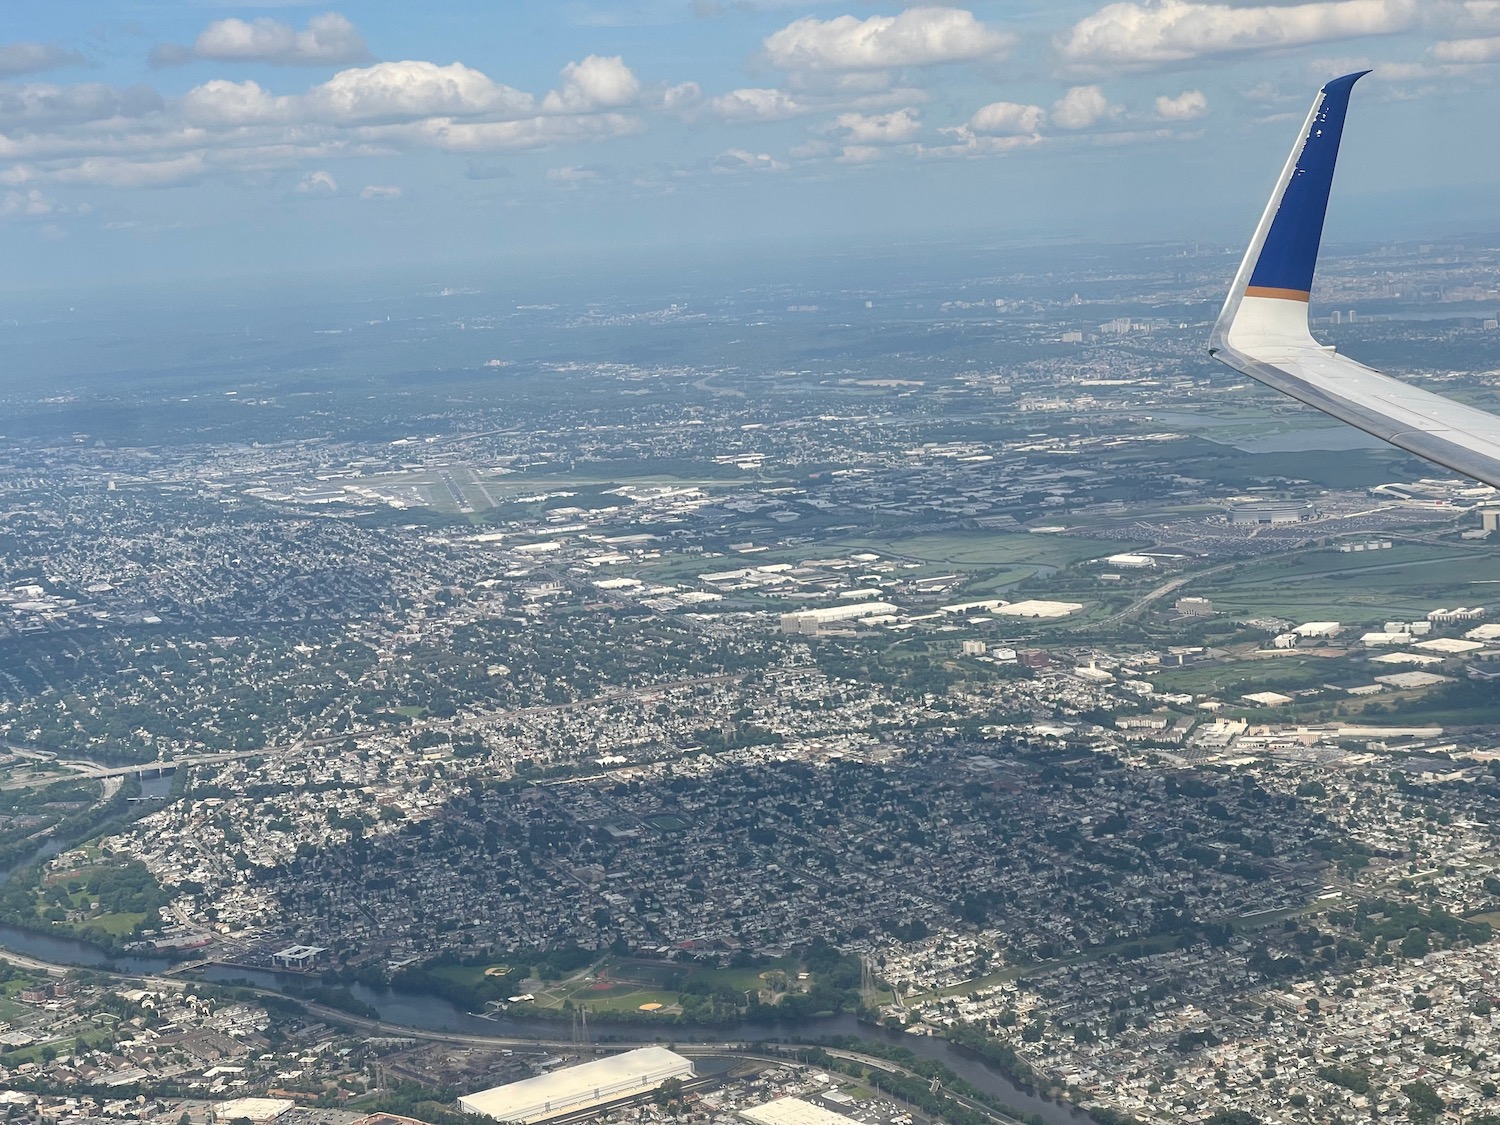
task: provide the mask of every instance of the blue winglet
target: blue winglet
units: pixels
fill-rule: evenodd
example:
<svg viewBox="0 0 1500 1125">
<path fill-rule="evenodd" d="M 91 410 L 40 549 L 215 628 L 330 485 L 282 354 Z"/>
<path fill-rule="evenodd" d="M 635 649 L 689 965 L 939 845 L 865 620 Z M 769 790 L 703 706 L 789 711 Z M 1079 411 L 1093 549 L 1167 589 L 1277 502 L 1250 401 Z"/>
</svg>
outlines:
<svg viewBox="0 0 1500 1125">
<path fill-rule="evenodd" d="M 1370 71 L 1361 71 L 1332 80 L 1321 89 L 1321 100 L 1306 137 L 1249 281 L 1247 295 L 1307 301 L 1310 291 L 1341 137 L 1353 84 Z"/>
</svg>

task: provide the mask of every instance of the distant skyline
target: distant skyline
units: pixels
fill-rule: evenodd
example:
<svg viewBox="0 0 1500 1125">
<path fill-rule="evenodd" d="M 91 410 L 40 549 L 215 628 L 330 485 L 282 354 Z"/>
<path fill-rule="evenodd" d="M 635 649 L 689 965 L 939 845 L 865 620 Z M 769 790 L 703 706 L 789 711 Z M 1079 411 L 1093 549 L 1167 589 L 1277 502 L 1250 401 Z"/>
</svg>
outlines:
<svg viewBox="0 0 1500 1125">
<path fill-rule="evenodd" d="M 461 0 L 421 6 L 377 0 L 339 4 L 17 0 L 7 7 L 0 68 L 0 283 L 7 287 L 421 265 L 575 259 L 582 270 L 630 255 L 708 257 L 742 244 L 811 249 L 968 237 L 975 241 L 1245 239 L 1316 87 L 1337 74 L 1372 66 L 1353 103 L 1328 239 L 1408 238 L 1500 229 L 1500 0 L 1330 0 L 1252 4 L 1186 0 L 1004 2 L 916 6 L 848 0 Z"/>
</svg>

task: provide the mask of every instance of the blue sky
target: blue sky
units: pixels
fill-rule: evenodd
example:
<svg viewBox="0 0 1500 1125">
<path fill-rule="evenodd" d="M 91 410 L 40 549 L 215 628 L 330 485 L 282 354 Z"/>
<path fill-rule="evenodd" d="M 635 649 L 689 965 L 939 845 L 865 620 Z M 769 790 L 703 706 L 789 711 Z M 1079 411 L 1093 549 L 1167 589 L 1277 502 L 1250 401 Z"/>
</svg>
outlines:
<svg viewBox="0 0 1500 1125">
<path fill-rule="evenodd" d="M 1244 3 L 1215 0 L 1044 0 L 917 6 L 849 0 L 477 0 L 219 4 L 203 0 L 8 0 L 0 45 L 0 282 L 9 286 L 455 263 L 575 259 L 596 269 L 629 254 L 710 254 L 745 245 L 810 249 L 959 238 L 979 241 L 1244 239 L 1316 86 L 1353 68 L 1376 68 L 1356 93 L 1329 235 L 1336 240 L 1500 230 L 1499 0 L 1332 0 Z"/>
</svg>

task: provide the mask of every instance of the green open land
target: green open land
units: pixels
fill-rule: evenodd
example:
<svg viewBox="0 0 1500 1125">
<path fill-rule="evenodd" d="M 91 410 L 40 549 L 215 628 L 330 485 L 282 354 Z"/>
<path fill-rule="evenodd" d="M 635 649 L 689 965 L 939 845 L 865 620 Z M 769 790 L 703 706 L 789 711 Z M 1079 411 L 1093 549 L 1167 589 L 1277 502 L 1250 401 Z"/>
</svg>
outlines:
<svg viewBox="0 0 1500 1125">
<path fill-rule="evenodd" d="M 720 968 L 610 956 L 585 971 L 564 980 L 543 985 L 535 990 L 536 1005 L 543 1008 L 562 1009 L 566 1004 L 585 1005 L 592 1012 L 601 1014 L 637 1011 L 645 1004 L 660 1004 L 663 1014 L 675 1014 L 683 990 L 708 991 L 724 989 L 741 994 L 749 990 L 783 991 L 796 981 L 798 969 L 795 958 L 786 958 L 768 968 Z"/>
<path fill-rule="evenodd" d="M 1335 456 L 1324 450 L 1300 450 L 1269 452 L 1247 452 L 1229 444 L 1268 436 L 1275 431 L 1274 427 L 1260 426 L 1205 428 L 1204 433 L 1212 432 L 1213 437 L 1193 436 L 1144 448 L 1132 447 L 1109 458 L 1119 462 L 1163 461 L 1171 464 L 1175 471 L 1239 488 L 1280 481 L 1307 481 L 1330 489 L 1365 488 L 1383 481 L 1409 479 L 1422 475 L 1421 463 L 1393 448 L 1380 447 L 1340 450 Z"/>
<path fill-rule="evenodd" d="M 1062 535 L 973 531 L 927 535 L 833 538 L 819 544 L 817 550 L 824 554 L 842 550 L 853 552 L 866 551 L 890 558 L 969 569 L 1008 566 L 1033 572 L 1040 567 L 1060 568 L 1085 559 L 1104 557 L 1140 545 Z"/>
<path fill-rule="evenodd" d="M 1224 695 L 1229 697 L 1262 691 L 1290 692 L 1320 688 L 1326 684 L 1344 681 L 1369 682 L 1370 670 L 1357 671 L 1353 660 L 1338 656 L 1332 658 L 1299 654 L 1274 658 L 1245 660 L 1165 670 L 1155 679 L 1160 690 L 1194 694 Z"/>
<path fill-rule="evenodd" d="M 1211 598 L 1220 613 L 1250 616 L 1273 616 L 1299 620 L 1338 620 L 1347 624 L 1377 625 L 1387 620 L 1420 618 L 1438 606 L 1484 605 L 1500 593 L 1500 559 L 1491 548 L 1461 544 L 1397 543 L 1392 549 L 1345 554 L 1329 547 L 1286 558 L 1255 560 L 1201 582 L 1192 582 L 1184 592 Z"/>
<path fill-rule="evenodd" d="M 722 968 L 689 961 L 662 961 L 606 954 L 584 962 L 570 956 L 561 963 L 547 960 L 530 968 L 531 977 L 522 980 L 519 975 L 527 970 L 506 965 L 435 963 L 419 970 L 420 979 L 409 979 L 404 987 L 422 987 L 478 1009 L 483 1003 L 504 1002 L 509 995 L 530 993 L 534 1000 L 517 1006 L 519 1015 L 530 1009 L 555 1016 L 583 1006 L 593 1015 L 646 1020 L 658 1018 L 696 1022 L 736 1018 L 754 1003 L 800 1005 L 800 1015 L 812 1004 L 834 1010 L 848 1002 L 849 974 L 858 979 L 857 962 L 838 956 L 811 957 L 806 964 L 791 956 L 770 963 Z M 826 972 L 808 969 L 814 963 L 826 965 Z"/>
<path fill-rule="evenodd" d="M 919 578 L 942 574 L 958 574 L 969 580 L 959 597 L 981 597 L 1042 573 L 1046 574 L 1078 562 L 1133 549 L 1145 544 L 1118 540 L 1097 540 L 1078 536 L 999 532 L 984 530 L 905 535 L 897 532 L 882 536 L 836 531 L 814 542 L 794 548 L 774 549 L 747 555 L 731 554 L 713 558 L 679 557 L 646 564 L 636 573 L 660 582 L 690 582 L 700 574 L 775 563 L 795 563 L 811 558 L 825 558 L 866 552 L 915 565 L 899 573 L 902 578 Z"/>
</svg>

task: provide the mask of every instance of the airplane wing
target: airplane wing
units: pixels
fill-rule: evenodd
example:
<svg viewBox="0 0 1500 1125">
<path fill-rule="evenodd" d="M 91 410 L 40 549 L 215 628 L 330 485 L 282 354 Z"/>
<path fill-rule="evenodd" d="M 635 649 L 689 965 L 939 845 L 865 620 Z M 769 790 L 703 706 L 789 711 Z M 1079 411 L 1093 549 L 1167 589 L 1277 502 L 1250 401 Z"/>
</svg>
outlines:
<svg viewBox="0 0 1500 1125">
<path fill-rule="evenodd" d="M 1339 354 L 1310 336 L 1308 302 L 1336 160 L 1351 91 L 1364 71 L 1330 81 L 1318 94 L 1272 194 L 1210 336 L 1209 355 L 1252 378 L 1411 453 L 1488 484 L 1500 488 L 1500 417 L 1391 378 Z"/>
</svg>

